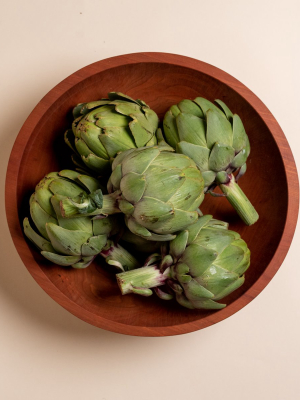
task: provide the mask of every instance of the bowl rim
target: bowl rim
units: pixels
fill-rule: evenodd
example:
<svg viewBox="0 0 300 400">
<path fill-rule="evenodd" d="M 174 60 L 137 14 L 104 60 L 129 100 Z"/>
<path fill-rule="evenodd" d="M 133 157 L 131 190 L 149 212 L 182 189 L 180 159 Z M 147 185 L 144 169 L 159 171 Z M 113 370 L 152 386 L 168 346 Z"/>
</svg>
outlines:
<svg viewBox="0 0 300 400">
<path fill-rule="evenodd" d="M 187 333 L 202 329 L 221 321 L 232 315 L 244 307 L 250 302 L 264 289 L 274 276 L 284 260 L 292 241 L 297 222 L 299 203 L 299 182 L 295 162 L 287 140 L 277 121 L 265 105 L 254 93 L 238 80 L 217 67 L 196 59 L 176 54 L 153 52 L 142 52 L 121 55 L 104 59 L 86 66 L 71 74 L 52 89 L 43 97 L 30 114 L 24 123 L 14 143 L 9 160 L 7 169 L 5 191 L 5 200 L 7 221 L 14 244 L 24 264 L 32 276 L 45 292 L 64 308 L 82 320 L 100 328 L 114 332 L 135 336 L 169 336 Z M 17 199 L 17 180 L 23 154 L 32 132 L 40 122 L 46 112 L 61 96 L 75 85 L 96 74 L 108 69 L 119 67 L 125 65 L 131 65 L 139 63 L 157 63 L 170 64 L 191 69 L 208 75 L 232 88 L 257 112 L 272 134 L 282 157 L 287 181 L 288 204 L 286 221 L 278 247 L 265 271 L 251 287 L 238 299 L 223 309 L 202 319 L 178 325 L 149 327 L 128 325 L 108 320 L 85 309 L 67 297 L 52 283 L 33 258 L 30 250 L 24 238 L 18 216 Z"/>
</svg>

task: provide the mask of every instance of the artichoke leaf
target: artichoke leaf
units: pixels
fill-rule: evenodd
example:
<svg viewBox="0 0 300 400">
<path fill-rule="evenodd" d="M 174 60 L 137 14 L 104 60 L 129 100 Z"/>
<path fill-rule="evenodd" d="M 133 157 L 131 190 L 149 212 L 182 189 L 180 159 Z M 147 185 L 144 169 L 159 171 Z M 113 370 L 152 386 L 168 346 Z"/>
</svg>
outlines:
<svg viewBox="0 0 300 400">
<path fill-rule="evenodd" d="M 160 218 L 159 221 L 152 223 L 152 229 L 159 234 L 174 233 L 181 231 L 187 228 L 188 226 L 196 221 L 198 217 L 198 213 L 195 211 L 191 212 L 175 209 L 174 208 L 174 213 L 168 218 Z"/>
<path fill-rule="evenodd" d="M 219 114 L 223 116 L 224 115 L 220 109 L 214 104 L 208 100 L 204 98 L 200 97 L 198 97 L 194 99 L 194 101 L 197 105 L 198 104 L 202 111 L 205 116 L 208 110 L 212 110 L 219 113 Z"/>
<path fill-rule="evenodd" d="M 138 223 L 147 228 L 152 230 L 152 226 L 157 224 L 160 225 L 168 219 L 172 218 L 174 215 L 174 211 L 172 207 L 168 204 L 155 198 L 151 197 L 144 196 L 136 205 L 133 213 L 133 217 L 137 220 Z"/>
<path fill-rule="evenodd" d="M 57 252 L 66 255 L 81 255 L 81 248 L 84 243 L 90 238 L 90 234 L 87 232 L 76 230 L 70 231 L 52 223 L 47 223 L 46 226 L 47 233 L 50 239 L 52 245 Z"/>
<path fill-rule="evenodd" d="M 77 132 L 77 128 L 83 118 L 83 116 L 81 116 L 77 118 L 73 121 L 72 126 L 72 131 L 74 135 L 76 141 L 76 138 L 80 138 L 80 132 Z"/>
<path fill-rule="evenodd" d="M 133 233 L 138 236 L 145 237 L 143 238 L 149 239 L 151 236 L 151 232 L 147 229 L 141 225 L 132 217 L 125 217 L 125 222 L 129 230 Z"/>
<path fill-rule="evenodd" d="M 190 114 L 191 114 L 199 118 L 204 118 L 204 115 L 201 108 L 200 108 L 198 104 L 191 100 L 189 100 L 185 99 L 178 103 L 178 105 L 177 105 L 181 113 Z"/>
<path fill-rule="evenodd" d="M 202 299 L 198 301 L 193 301 L 193 304 L 194 308 L 199 309 L 208 309 L 210 310 L 217 309 L 215 310 L 222 309 L 227 306 L 225 305 L 227 304 L 222 304 L 215 301 L 211 299 Z"/>
<path fill-rule="evenodd" d="M 180 154 L 167 151 L 167 152 L 164 151 L 160 153 L 158 157 L 154 158 L 152 162 L 151 167 L 154 166 L 160 167 L 160 168 L 165 170 L 169 170 L 172 168 L 180 169 L 181 170 L 192 166 L 196 167 L 196 166 L 193 160 L 192 160 L 187 156 L 183 154 Z M 147 171 L 144 172 L 147 174 Z"/>
<path fill-rule="evenodd" d="M 123 195 L 129 202 L 136 203 L 141 199 L 144 193 L 146 185 L 145 177 L 142 175 L 132 172 L 126 174 L 121 180 L 120 184 L 120 188 L 123 194 Z"/>
<path fill-rule="evenodd" d="M 213 146 L 209 157 L 209 169 L 216 172 L 222 171 L 226 169 L 230 164 L 234 158 L 235 156 L 235 152 L 233 148 L 233 147 L 216 142 Z"/>
<path fill-rule="evenodd" d="M 134 207 L 129 201 L 122 199 L 118 201 L 118 206 L 122 213 L 128 215 L 132 215 L 134 211 Z"/>
<path fill-rule="evenodd" d="M 177 144 L 176 149 L 177 152 L 186 155 L 192 159 L 200 170 L 201 172 L 206 171 L 210 168 L 208 168 L 208 163 L 210 151 L 206 146 L 204 147 L 194 144 L 183 141 L 181 141 L 181 142 Z"/>
<path fill-rule="evenodd" d="M 194 309 L 195 307 L 193 305 L 187 298 L 184 294 L 185 293 L 177 293 L 176 291 L 176 301 L 181 305 L 186 308 L 190 309 Z"/>
<path fill-rule="evenodd" d="M 204 186 L 204 180 L 199 172 L 199 179 L 197 180 L 188 178 L 188 176 L 182 179 L 182 184 L 179 189 L 170 197 L 168 201 L 173 207 L 178 209 L 189 210 L 192 205 L 194 205 L 194 210 L 190 210 L 192 211 L 196 210 L 200 205 L 199 193 L 202 194 Z M 195 204 L 195 199 L 199 199 L 199 202 Z M 183 172 L 184 174 L 184 169 Z"/>
<path fill-rule="evenodd" d="M 78 269 L 83 269 L 88 267 L 91 263 L 94 260 L 95 256 L 87 256 L 89 257 L 84 257 L 78 262 L 72 265 L 73 268 Z"/>
<path fill-rule="evenodd" d="M 206 129 L 206 125 L 204 120 L 193 115 L 189 114 L 180 113 L 176 118 L 176 122 L 180 141 L 183 141 L 204 147 L 206 147 L 206 134 L 205 136 Z"/>
<path fill-rule="evenodd" d="M 241 286 L 244 282 L 244 277 L 239 277 L 235 274 L 227 271 L 219 272 L 218 269 L 214 276 L 210 276 L 205 282 L 207 286 L 205 286 L 215 294 L 214 300 L 219 300 L 226 296 Z"/>
<path fill-rule="evenodd" d="M 115 158 L 112 163 L 112 170 L 113 172 L 115 168 L 123 162 L 124 159 L 128 157 L 131 153 L 137 151 L 137 149 L 136 148 L 132 148 L 132 149 L 124 151 L 118 154 Z"/>
<path fill-rule="evenodd" d="M 173 257 L 175 262 L 180 258 L 186 248 L 188 242 L 189 234 L 189 233 L 186 229 L 185 231 L 181 231 L 176 237 L 175 239 L 170 242 L 170 250 L 169 250 L 172 257 Z"/>
<path fill-rule="evenodd" d="M 200 232 L 198 236 L 193 243 L 195 243 L 213 250 L 220 254 L 225 248 L 235 240 L 235 235 L 233 231 L 229 231 L 222 229 L 217 229 L 204 227 Z"/>
<path fill-rule="evenodd" d="M 231 162 L 230 167 L 234 168 L 235 169 L 242 167 L 246 163 L 248 156 L 246 149 L 242 149 L 233 159 Z"/>
<path fill-rule="evenodd" d="M 201 230 L 204 227 L 211 221 L 212 217 L 212 215 L 205 215 L 200 218 L 193 224 L 187 227 L 188 234 L 188 238 L 187 245 L 190 245 L 198 236 Z"/>
<path fill-rule="evenodd" d="M 194 279 L 193 279 L 188 283 L 182 283 L 186 296 L 191 302 L 203 299 L 212 299 L 215 295 L 210 291 L 205 288 Z"/>
<path fill-rule="evenodd" d="M 85 141 L 79 137 L 78 139 L 78 136 L 75 140 L 75 144 L 77 152 L 82 156 L 87 157 L 91 154 L 93 154 L 91 150 L 87 145 Z M 96 156 L 95 153 L 94 156 Z"/>
<path fill-rule="evenodd" d="M 80 261 L 81 257 L 82 256 L 72 256 L 60 255 L 52 252 L 46 251 L 42 251 L 41 254 L 47 259 L 55 264 L 62 266 L 70 266 L 79 261 Z"/>
<path fill-rule="evenodd" d="M 145 123 L 145 121 L 142 122 L 141 119 L 144 118 L 145 120 L 144 114 L 139 114 L 141 115 L 137 116 L 132 115 L 133 120 L 129 123 L 129 127 L 132 133 L 135 140 L 136 146 L 137 147 L 143 147 L 152 139 L 155 134 L 157 127 L 153 127 L 149 126 L 150 124 Z"/>
<path fill-rule="evenodd" d="M 113 109 L 113 107 L 108 106 L 107 105 L 107 110 L 104 110 L 104 107 L 100 109 L 99 113 L 95 115 L 96 119 L 95 123 L 98 127 L 103 128 L 113 127 L 117 126 L 126 127 L 131 122 L 131 118 L 128 117 L 121 114 L 120 114 Z"/>
<path fill-rule="evenodd" d="M 73 170 L 65 169 L 66 170 L 62 170 L 58 173 L 59 177 L 66 178 L 75 182 L 80 175 L 80 173 L 78 172 Z"/>
<path fill-rule="evenodd" d="M 206 172 L 202 172 L 202 174 L 204 181 L 204 187 L 207 188 L 213 183 L 216 177 L 216 172 L 212 171 L 204 171 Z"/>
<path fill-rule="evenodd" d="M 120 189 L 120 184 L 122 177 L 122 166 L 123 165 L 119 164 L 113 169 L 112 173 L 110 177 L 110 181 L 114 189 Z M 122 152 L 121 154 L 123 154 Z"/>
<path fill-rule="evenodd" d="M 91 256 L 95 256 L 100 253 L 104 246 L 106 245 L 107 241 L 107 235 L 103 234 L 103 235 L 94 236 L 90 238 L 87 242 L 83 244 L 81 250 L 82 256 L 86 257 Z"/>
<path fill-rule="evenodd" d="M 103 144 L 100 140 L 99 137 L 102 133 L 102 129 L 101 129 L 94 124 L 95 123 L 86 122 L 84 125 L 84 129 L 82 129 L 80 133 L 80 137 L 85 143 L 92 153 L 93 153 L 98 157 L 108 160 L 110 157 L 107 151 L 107 150 Z"/>
<path fill-rule="evenodd" d="M 191 276 L 196 278 L 202 275 L 210 266 L 217 258 L 218 254 L 213 250 L 194 243 L 191 243 L 186 249 L 180 260 L 189 266 Z"/>
<path fill-rule="evenodd" d="M 74 119 L 85 116 L 87 114 L 91 111 L 102 106 L 109 104 L 109 100 L 103 99 L 99 100 L 93 101 L 86 103 L 81 103 L 79 104 L 73 108 L 73 115 Z"/>
<path fill-rule="evenodd" d="M 185 275 L 189 273 L 189 269 L 188 265 L 185 264 L 181 262 L 176 265 L 174 270 L 177 275 Z"/>
<path fill-rule="evenodd" d="M 103 129 L 103 133 L 98 137 L 101 143 L 105 148 L 110 158 L 114 158 L 119 152 L 125 151 L 132 148 L 135 148 L 136 146 L 133 136 L 130 130 L 127 126 L 123 127 L 115 126 L 117 127 L 108 127 Z"/>
<path fill-rule="evenodd" d="M 245 273 L 245 272 L 248 268 L 250 265 L 250 251 L 248 248 L 244 254 L 244 258 L 243 259 L 237 267 L 233 269 L 233 273 L 234 272 L 239 276 L 240 276 Z"/>
<path fill-rule="evenodd" d="M 189 275 L 181 274 L 183 275 L 177 274 L 177 279 L 180 283 L 181 284 L 186 284 L 192 281 L 192 277 Z"/>
<path fill-rule="evenodd" d="M 146 240 L 160 242 L 165 242 L 173 240 L 176 236 L 177 235 L 169 234 L 158 234 L 151 232 L 151 236 L 146 238 L 148 239 Z"/>
<path fill-rule="evenodd" d="M 226 104 L 222 101 L 218 99 L 214 101 L 221 107 L 221 108 L 229 121 L 232 122 L 233 118 L 233 115 L 231 111 Z"/>
<path fill-rule="evenodd" d="M 244 276 L 243 276 L 239 278 L 234 282 L 230 285 L 225 288 L 224 289 L 224 290 L 217 295 L 216 294 L 215 300 L 219 300 L 222 299 L 227 296 L 231 293 L 236 290 L 243 285 L 243 284 L 245 280 Z"/>
<path fill-rule="evenodd" d="M 178 106 L 179 105 L 172 105 L 170 108 L 170 110 L 174 117 L 176 118 L 181 112 Z"/>
<path fill-rule="evenodd" d="M 45 251 L 51 252 L 55 252 L 54 248 L 53 247 L 50 242 L 43 237 L 39 235 L 34 231 L 30 225 L 28 218 L 25 218 L 23 222 L 24 232 L 28 239 L 30 239 L 40 250 Z"/>
<path fill-rule="evenodd" d="M 117 112 L 126 116 L 130 116 L 131 118 L 131 114 L 136 114 L 140 113 L 140 105 L 136 103 L 130 102 L 119 102 L 121 103 L 117 103 L 115 109 Z"/>
<path fill-rule="evenodd" d="M 44 211 L 50 215 L 55 218 L 55 213 L 51 205 L 51 198 L 53 194 L 49 188 L 49 184 L 53 181 L 54 178 L 43 178 L 36 187 L 35 190 L 34 198 Z"/>
<path fill-rule="evenodd" d="M 106 175 L 110 173 L 111 171 L 111 165 L 109 160 L 106 160 L 102 159 L 91 153 L 87 157 L 82 155 L 82 159 L 84 163 L 87 167 L 101 175 Z"/>
<path fill-rule="evenodd" d="M 233 133 L 231 125 L 222 112 L 216 112 L 209 109 L 206 114 L 207 118 L 207 130 L 206 134 L 207 146 L 211 150 L 213 146 L 216 142 L 226 145 L 232 146 L 233 140 Z"/>
<path fill-rule="evenodd" d="M 54 224 L 58 223 L 56 218 L 53 217 L 44 210 L 34 198 L 33 194 L 30 203 L 30 214 L 32 219 L 38 230 L 45 239 L 49 240 L 49 237 L 46 230 L 46 223 L 50 222 L 50 223 Z"/>
<path fill-rule="evenodd" d="M 173 168 L 167 170 L 159 168 L 155 165 L 151 165 L 147 171 L 145 190 L 144 195 L 148 197 L 152 197 L 154 192 L 156 198 L 166 203 L 172 195 L 173 196 L 181 187 L 185 181 L 185 177 L 181 170 Z"/>
<path fill-rule="evenodd" d="M 143 107 L 142 109 L 144 113 L 146 119 L 148 123 L 148 126 L 151 127 L 151 132 L 155 132 L 157 130 L 159 123 L 159 119 L 156 113 L 151 109 L 147 107 Z"/>
<path fill-rule="evenodd" d="M 167 143 L 169 144 L 174 148 L 176 148 L 176 144 L 180 142 L 179 135 L 177 127 L 176 120 L 171 110 L 169 110 L 165 115 L 163 122 L 164 134 L 166 138 Z"/>
<path fill-rule="evenodd" d="M 60 178 L 54 180 L 50 183 L 49 188 L 54 195 L 56 194 L 59 195 L 69 197 L 75 197 L 86 193 L 84 189 L 77 184 L 66 179 Z"/>
<path fill-rule="evenodd" d="M 241 119 L 236 113 L 233 117 L 233 141 L 232 145 L 235 150 L 236 153 L 240 152 L 246 146 L 248 137 Z"/>
<path fill-rule="evenodd" d="M 148 148 L 142 148 L 138 151 L 133 152 L 123 159 L 122 164 L 122 172 L 123 176 L 130 172 L 134 172 L 138 174 L 143 174 L 148 167 L 153 161 L 153 160 L 157 158 L 160 153 L 159 149 L 155 147 L 150 147 Z"/>
<path fill-rule="evenodd" d="M 119 100 L 129 102 L 127 101 L 134 103 L 138 103 L 138 104 L 140 103 L 129 96 L 124 94 L 120 92 L 109 92 L 108 95 L 109 100 L 113 101 L 117 101 Z M 143 102 L 143 105 L 145 105 L 147 104 Z"/>
</svg>

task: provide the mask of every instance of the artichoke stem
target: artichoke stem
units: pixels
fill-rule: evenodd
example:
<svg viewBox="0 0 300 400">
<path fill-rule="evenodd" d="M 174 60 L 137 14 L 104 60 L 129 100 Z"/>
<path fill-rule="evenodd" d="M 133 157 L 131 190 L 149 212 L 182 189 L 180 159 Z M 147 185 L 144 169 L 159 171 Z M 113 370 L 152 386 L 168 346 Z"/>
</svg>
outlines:
<svg viewBox="0 0 300 400">
<path fill-rule="evenodd" d="M 168 278 L 168 275 L 161 273 L 157 266 L 146 266 L 131 271 L 125 272 L 120 273 L 116 275 L 118 284 L 120 288 L 123 295 L 130 293 L 137 293 L 136 288 L 143 289 L 148 289 L 156 287 L 163 285 Z"/>
<path fill-rule="evenodd" d="M 111 194 L 105 195 L 103 197 L 103 205 L 101 209 L 101 214 L 108 215 L 116 214 L 121 212 L 117 204 L 116 199 L 116 193 Z"/>
<path fill-rule="evenodd" d="M 255 209 L 247 197 L 238 184 L 237 184 L 233 175 L 229 175 L 229 181 L 226 183 L 222 183 L 219 185 L 221 190 L 225 194 L 227 199 L 237 212 L 246 225 L 250 225 L 254 224 L 258 220 L 259 216 Z"/>
<path fill-rule="evenodd" d="M 118 266 L 118 268 L 124 271 L 132 270 L 140 267 L 140 263 L 136 259 L 135 257 L 131 255 L 128 251 L 118 244 L 110 240 L 109 240 L 106 245 L 104 249 L 100 253 L 100 255 L 105 258 L 107 263 L 113 265 Z"/>
</svg>

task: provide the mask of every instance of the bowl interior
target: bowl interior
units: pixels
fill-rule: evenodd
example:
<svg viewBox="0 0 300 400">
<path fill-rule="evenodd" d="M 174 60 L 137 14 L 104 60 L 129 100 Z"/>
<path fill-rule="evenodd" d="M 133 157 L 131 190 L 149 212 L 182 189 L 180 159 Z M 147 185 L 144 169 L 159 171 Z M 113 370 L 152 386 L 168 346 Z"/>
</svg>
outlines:
<svg viewBox="0 0 300 400">
<path fill-rule="evenodd" d="M 21 224 L 24 217 L 29 214 L 28 200 L 38 181 L 47 173 L 74 166 L 70 161 L 70 152 L 63 140 L 64 131 L 71 126 L 71 109 L 78 103 L 94 100 L 105 97 L 109 91 L 120 91 L 134 98 L 141 98 L 156 111 L 161 119 L 169 107 L 184 98 L 192 99 L 200 95 L 210 100 L 219 99 L 223 100 L 233 112 L 239 114 L 244 124 L 251 143 L 251 153 L 247 163 L 248 169 L 240 184 L 260 215 L 259 221 L 251 227 L 245 226 L 225 199 L 207 195 L 201 208 L 203 212 L 230 223 L 230 228 L 239 232 L 251 250 L 251 265 L 246 274 L 246 280 L 243 286 L 224 300 L 227 304 L 231 304 L 253 285 L 264 272 L 277 248 L 284 228 L 287 210 L 287 183 L 282 158 L 270 131 L 257 113 L 248 102 L 229 86 L 210 76 L 198 71 L 184 67 L 156 62 L 150 62 L 116 67 L 95 74 L 74 86 L 60 97 L 46 112 L 38 125 L 33 131 L 24 151 L 17 182 L 19 219 Z M 52 265 L 41 256 L 32 245 L 28 244 L 37 265 L 57 288 L 80 308 L 104 319 L 132 326 L 163 327 L 184 324 L 209 317 L 214 312 L 198 310 L 188 311 L 173 302 L 161 301 L 155 297 L 145 298 L 134 295 L 121 296 L 113 275 L 101 267 L 106 264 L 99 258 L 87 269 L 77 270 Z M 280 182 L 281 194 L 277 193 L 277 182 Z"/>
</svg>

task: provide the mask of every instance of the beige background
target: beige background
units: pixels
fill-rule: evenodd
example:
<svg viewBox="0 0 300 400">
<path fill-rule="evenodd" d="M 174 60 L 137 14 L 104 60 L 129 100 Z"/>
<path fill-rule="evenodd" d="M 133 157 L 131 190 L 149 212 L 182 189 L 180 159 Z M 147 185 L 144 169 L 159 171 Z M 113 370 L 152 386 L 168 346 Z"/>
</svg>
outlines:
<svg viewBox="0 0 300 400">
<path fill-rule="evenodd" d="M 299 226 L 289 253 L 276 276 L 264 291 L 249 305 L 232 317 L 207 329 L 178 337 L 156 338 L 129 337 L 104 331 L 89 325 L 71 315 L 52 300 L 34 281 L 20 260 L 10 237 L 2 204 L 1 223 L 0 315 L 0 398 L 4 400 L 96 399 L 100 400 L 205 399 L 240 400 L 293 400 L 299 398 L 300 326 L 300 309 Z M 54 0 L 12 0 L 8 2 L 1 0 L 0 30 L 1 56 L 0 68 L 1 102 L 0 156 L 2 189 L 9 154 L 20 127 L 37 102 L 55 85 L 74 71 L 95 61 L 120 54 L 142 51 L 170 52 L 193 57 L 212 64 L 226 71 L 244 83 L 264 102 L 278 120 L 291 146 L 299 169 L 300 161 L 299 105 L 300 37 L 300 8 L 298 0 L 225 0 L 204 1 L 154 0 L 150 1 Z"/>
</svg>

